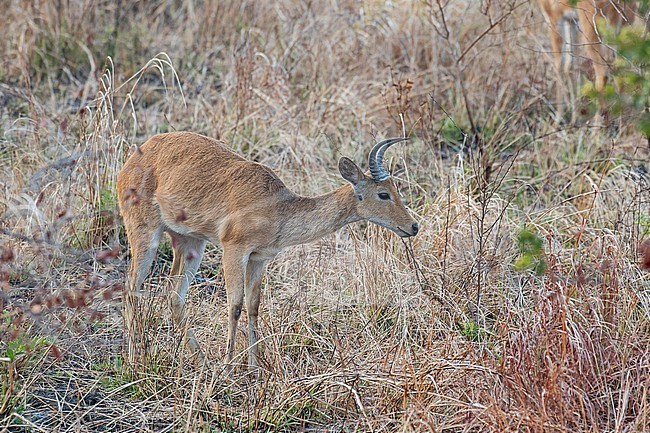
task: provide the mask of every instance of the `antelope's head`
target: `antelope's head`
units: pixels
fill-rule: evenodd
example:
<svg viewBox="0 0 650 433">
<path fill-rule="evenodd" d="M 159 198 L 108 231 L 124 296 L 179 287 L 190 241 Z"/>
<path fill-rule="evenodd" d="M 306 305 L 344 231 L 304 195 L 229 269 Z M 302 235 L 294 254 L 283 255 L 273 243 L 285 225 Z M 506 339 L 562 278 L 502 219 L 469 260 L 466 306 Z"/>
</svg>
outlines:
<svg viewBox="0 0 650 433">
<path fill-rule="evenodd" d="M 398 191 L 390 175 L 383 165 L 383 156 L 388 147 L 398 142 L 406 140 L 405 138 L 391 138 L 376 144 L 370 152 L 368 161 L 369 173 L 364 173 L 351 159 L 344 157 L 339 160 L 339 170 L 343 178 L 352 184 L 357 201 L 356 210 L 359 217 L 389 229 L 393 231 L 401 237 L 411 237 L 418 233 L 419 227 L 407 210 L 402 202 Z"/>
</svg>

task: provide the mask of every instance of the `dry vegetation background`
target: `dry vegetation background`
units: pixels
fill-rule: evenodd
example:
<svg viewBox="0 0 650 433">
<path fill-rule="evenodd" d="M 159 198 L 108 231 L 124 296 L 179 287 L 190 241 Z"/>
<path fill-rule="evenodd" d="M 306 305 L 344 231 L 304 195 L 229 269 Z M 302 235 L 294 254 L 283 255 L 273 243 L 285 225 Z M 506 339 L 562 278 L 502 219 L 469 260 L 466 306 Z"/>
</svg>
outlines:
<svg viewBox="0 0 650 433">
<path fill-rule="evenodd" d="M 535 3 L 526 0 L 374 1 L 200 1 L 4 0 L 0 28 L 0 431 L 250 431 L 635 432 L 650 431 L 650 284 L 643 268 L 644 236 L 650 229 L 647 144 L 622 116 L 616 128 L 557 126 L 551 98 L 555 93 L 546 27 Z M 239 153 L 272 167 L 299 194 L 316 195 L 342 185 L 335 164 L 343 154 L 363 163 L 375 138 L 400 135 L 404 130 L 413 138 L 388 154 L 407 201 L 423 227 L 411 243 L 372 225 L 355 224 L 319 242 L 287 250 L 270 264 L 264 282 L 261 323 L 264 353 L 262 378 L 258 383 L 239 366 L 231 381 L 222 375 L 227 319 L 218 247 L 209 249 L 190 296 L 189 316 L 212 365 L 197 368 L 172 325 L 165 297 L 165 273 L 171 264 L 170 245 L 162 246 L 150 280 L 149 357 L 146 367 L 124 366 L 121 295 L 130 256 L 116 206 L 114 184 L 117 172 L 134 146 L 159 131 L 190 130 L 225 140 Z M 240 325 L 237 350 L 244 351 L 245 318 Z"/>
</svg>

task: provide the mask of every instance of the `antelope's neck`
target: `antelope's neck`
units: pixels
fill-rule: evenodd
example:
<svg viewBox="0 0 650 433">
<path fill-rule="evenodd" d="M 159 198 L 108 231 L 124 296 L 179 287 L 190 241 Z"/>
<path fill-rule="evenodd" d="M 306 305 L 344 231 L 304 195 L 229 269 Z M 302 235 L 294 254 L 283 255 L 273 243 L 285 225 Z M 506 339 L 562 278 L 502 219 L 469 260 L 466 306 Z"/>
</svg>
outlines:
<svg viewBox="0 0 650 433">
<path fill-rule="evenodd" d="M 282 247 L 296 245 L 313 241 L 333 232 L 348 224 L 362 219 L 356 213 L 356 198 L 352 186 L 347 184 L 332 192 L 316 197 L 293 196 L 283 207 L 284 221 L 280 228 L 280 243 Z"/>
</svg>

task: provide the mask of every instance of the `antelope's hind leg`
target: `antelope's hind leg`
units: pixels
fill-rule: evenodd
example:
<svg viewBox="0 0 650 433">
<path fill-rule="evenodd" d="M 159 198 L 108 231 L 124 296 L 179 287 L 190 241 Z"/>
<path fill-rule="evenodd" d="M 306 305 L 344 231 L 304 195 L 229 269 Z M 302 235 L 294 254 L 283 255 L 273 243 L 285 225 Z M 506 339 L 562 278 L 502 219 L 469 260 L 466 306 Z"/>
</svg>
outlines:
<svg viewBox="0 0 650 433">
<path fill-rule="evenodd" d="M 142 215 L 156 215 L 154 210 L 150 209 L 150 213 L 145 212 L 147 204 L 141 204 L 138 209 L 123 210 L 123 216 L 131 253 L 131 261 L 129 275 L 128 287 L 125 293 L 123 304 L 123 312 L 127 334 L 127 356 L 133 362 L 139 362 L 146 353 L 147 346 L 145 338 L 143 306 L 140 302 L 142 291 L 142 286 L 149 273 L 156 254 L 162 233 L 162 225 L 157 218 L 146 218 Z"/>
<path fill-rule="evenodd" d="M 577 42 L 577 25 L 572 16 L 560 16 L 556 22 L 551 21 L 549 25 L 549 32 L 550 36 L 552 53 L 554 57 L 556 80 L 556 99 L 555 103 L 557 112 L 557 121 L 562 124 L 565 120 L 565 116 L 569 113 L 571 125 L 576 122 L 576 98 L 577 93 L 576 84 L 571 75 L 574 53 L 574 46 Z"/>
<path fill-rule="evenodd" d="M 249 368 L 253 371 L 257 371 L 259 364 L 258 320 L 258 314 L 260 302 L 261 288 L 261 278 L 266 264 L 266 260 L 253 260 L 249 259 L 246 270 L 245 289 L 245 296 L 248 319 L 249 339 Z"/>
<path fill-rule="evenodd" d="M 205 241 L 169 231 L 168 232 L 171 238 L 174 255 L 170 275 L 172 279 L 171 308 L 174 320 L 178 327 L 182 330 L 184 337 L 193 353 L 197 354 L 198 358 L 202 361 L 204 357 L 202 352 L 193 332 L 188 326 L 185 315 L 185 307 L 187 294 L 191 283 L 200 265 L 203 255 L 206 243 Z"/>
</svg>

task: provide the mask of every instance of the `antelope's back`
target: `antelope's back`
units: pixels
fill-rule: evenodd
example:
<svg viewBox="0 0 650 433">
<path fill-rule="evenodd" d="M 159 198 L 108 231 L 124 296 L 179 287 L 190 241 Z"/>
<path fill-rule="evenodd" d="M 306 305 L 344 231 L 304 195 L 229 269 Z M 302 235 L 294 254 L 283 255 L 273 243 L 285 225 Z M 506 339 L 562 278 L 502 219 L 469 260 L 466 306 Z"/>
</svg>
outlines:
<svg viewBox="0 0 650 433">
<path fill-rule="evenodd" d="M 178 214 L 199 214 L 214 220 L 247 207 L 290 194 L 284 184 L 270 168 L 242 157 L 217 140 L 190 132 L 174 132 L 154 136 L 147 141 L 135 152 L 131 155 L 118 175 L 117 189 L 120 206 L 124 210 L 128 205 L 127 201 L 135 195 L 146 203 L 154 202 L 159 206 L 165 220 L 172 219 L 179 220 Z"/>
</svg>

